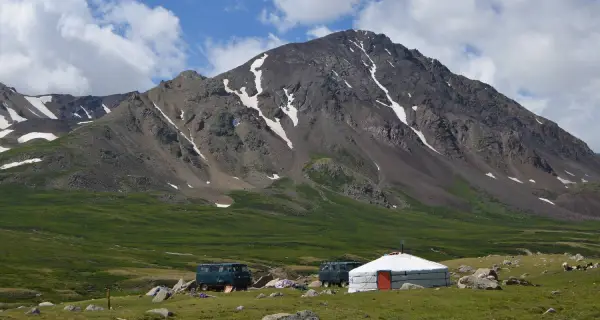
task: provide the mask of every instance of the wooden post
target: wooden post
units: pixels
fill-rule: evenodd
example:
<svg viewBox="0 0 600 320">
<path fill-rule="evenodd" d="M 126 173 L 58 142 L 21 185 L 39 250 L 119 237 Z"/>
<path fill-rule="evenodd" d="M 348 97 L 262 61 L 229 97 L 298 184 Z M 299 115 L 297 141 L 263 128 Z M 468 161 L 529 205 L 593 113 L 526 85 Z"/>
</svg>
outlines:
<svg viewBox="0 0 600 320">
<path fill-rule="evenodd" d="M 108 310 L 111 310 L 110 292 L 110 288 L 109 287 L 105 288 L 107 289 L 107 296 Z"/>
</svg>

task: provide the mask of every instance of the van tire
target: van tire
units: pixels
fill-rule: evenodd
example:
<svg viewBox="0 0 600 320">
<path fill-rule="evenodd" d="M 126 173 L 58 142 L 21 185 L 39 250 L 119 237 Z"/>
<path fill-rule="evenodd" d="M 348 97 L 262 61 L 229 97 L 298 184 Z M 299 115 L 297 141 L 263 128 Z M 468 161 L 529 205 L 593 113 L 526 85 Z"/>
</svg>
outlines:
<svg viewBox="0 0 600 320">
<path fill-rule="evenodd" d="M 199 288 L 200 288 L 201 291 L 208 291 L 208 285 L 206 284 L 200 284 Z"/>
<path fill-rule="evenodd" d="M 326 288 L 330 286 L 330 283 L 326 281 L 322 282 L 322 287 L 326 287 Z"/>
<path fill-rule="evenodd" d="M 344 288 L 348 286 L 348 282 L 346 281 L 341 281 L 339 285 L 340 287 Z"/>
</svg>

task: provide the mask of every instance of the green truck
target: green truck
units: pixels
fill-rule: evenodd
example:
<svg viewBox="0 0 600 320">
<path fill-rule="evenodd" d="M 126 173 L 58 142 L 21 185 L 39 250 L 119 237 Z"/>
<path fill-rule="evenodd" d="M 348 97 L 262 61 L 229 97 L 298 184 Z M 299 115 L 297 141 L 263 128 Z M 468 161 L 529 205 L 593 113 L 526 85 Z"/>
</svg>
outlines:
<svg viewBox="0 0 600 320">
<path fill-rule="evenodd" d="M 220 263 L 218 264 L 201 264 L 197 266 L 196 281 L 197 285 L 200 290 L 205 291 L 212 289 L 222 290 L 227 286 L 232 286 L 237 290 L 246 290 L 252 283 L 252 276 L 247 265 L 239 263 Z"/>
<path fill-rule="evenodd" d="M 323 262 L 320 267 L 319 276 L 319 280 L 323 287 L 328 287 L 331 285 L 337 285 L 343 287 L 348 286 L 349 276 L 349 271 L 358 267 L 362 265 L 362 263 L 353 261 L 330 261 L 328 262 Z"/>
</svg>

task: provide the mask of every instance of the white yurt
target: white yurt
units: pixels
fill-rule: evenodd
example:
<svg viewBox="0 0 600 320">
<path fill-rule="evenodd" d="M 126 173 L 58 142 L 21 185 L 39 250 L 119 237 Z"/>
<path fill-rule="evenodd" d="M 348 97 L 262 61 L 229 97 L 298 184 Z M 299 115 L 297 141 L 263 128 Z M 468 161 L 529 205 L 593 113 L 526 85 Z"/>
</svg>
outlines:
<svg viewBox="0 0 600 320">
<path fill-rule="evenodd" d="M 400 289 L 404 283 L 409 283 L 419 285 L 425 287 L 437 287 L 450 285 L 450 278 L 447 266 L 408 254 L 395 252 L 395 253 L 388 254 L 354 269 L 349 272 L 349 293 L 376 290 L 383 290 Z"/>
</svg>

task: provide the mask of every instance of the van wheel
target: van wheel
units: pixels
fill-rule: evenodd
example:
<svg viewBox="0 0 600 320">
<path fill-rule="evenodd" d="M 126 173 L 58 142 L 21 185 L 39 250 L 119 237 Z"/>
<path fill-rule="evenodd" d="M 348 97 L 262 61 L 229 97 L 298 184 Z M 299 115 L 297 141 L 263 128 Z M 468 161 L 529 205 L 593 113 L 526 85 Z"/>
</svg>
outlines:
<svg viewBox="0 0 600 320">
<path fill-rule="evenodd" d="M 200 290 L 203 291 L 207 291 L 208 289 L 208 285 L 206 284 L 201 284 L 200 286 Z"/>
<path fill-rule="evenodd" d="M 330 283 L 325 281 L 326 282 L 322 282 L 322 286 L 325 287 L 329 287 L 330 285 Z"/>
<path fill-rule="evenodd" d="M 348 286 L 348 282 L 344 281 L 340 282 L 340 287 L 344 287 L 343 288 Z"/>
</svg>

